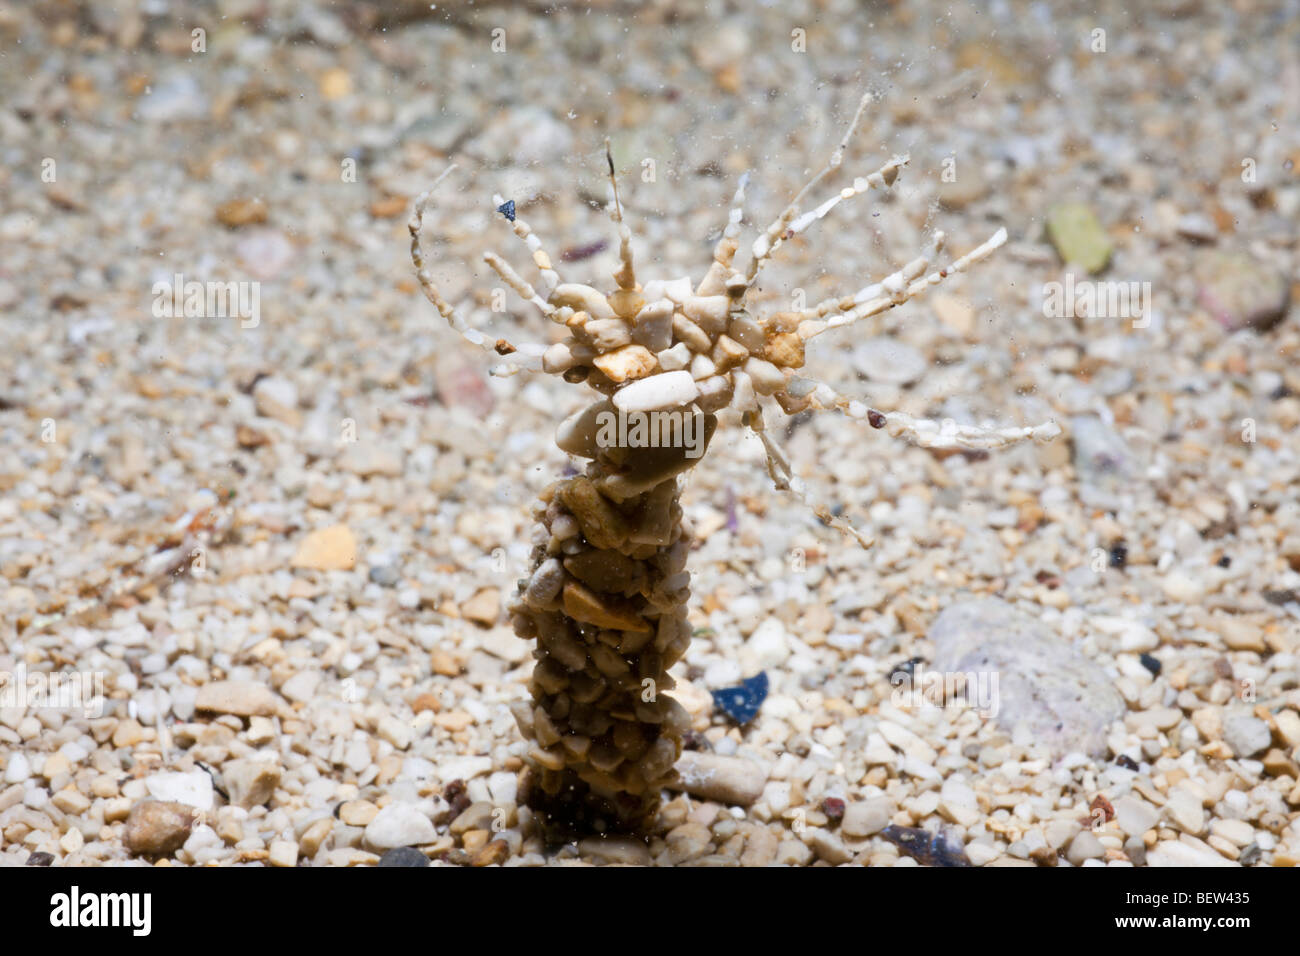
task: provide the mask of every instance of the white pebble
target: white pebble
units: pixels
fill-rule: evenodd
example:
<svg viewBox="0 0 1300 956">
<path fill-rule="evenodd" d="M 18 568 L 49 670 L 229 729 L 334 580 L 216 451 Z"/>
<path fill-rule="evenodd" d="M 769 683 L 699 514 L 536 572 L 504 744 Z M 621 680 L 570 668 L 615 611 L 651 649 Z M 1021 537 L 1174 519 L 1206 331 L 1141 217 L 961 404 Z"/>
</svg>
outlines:
<svg viewBox="0 0 1300 956">
<path fill-rule="evenodd" d="M 699 394 L 699 390 L 689 371 L 681 370 L 655 375 L 636 381 L 615 393 L 612 400 L 617 409 L 626 412 L 649 411 L 677 407 L 693 401 Z"/>
<path fill-rule="evenodd" d="M 31 773 L 29 761 L 21 752 L 13 752 L 10 757 L 5 769 L 4 779 L 5 783 L 20 783 L 28 779 Z"/>
</svg>

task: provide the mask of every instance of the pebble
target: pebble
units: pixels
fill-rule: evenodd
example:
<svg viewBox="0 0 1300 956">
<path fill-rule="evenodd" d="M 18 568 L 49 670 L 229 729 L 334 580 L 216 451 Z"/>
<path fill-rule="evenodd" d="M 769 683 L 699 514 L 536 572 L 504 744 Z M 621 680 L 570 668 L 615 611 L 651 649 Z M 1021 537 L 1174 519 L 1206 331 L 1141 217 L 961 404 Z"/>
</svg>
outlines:
<svg viewBox="0 0 1300 956">
<path fill-rule="evenodd" d="M 495 588 L 487 588 L 479 591 L 472 597 L 460 606 L 460 613 L 466 619 L 485 626 L 490 626 L 496 623 L 500 615 L 500 591 Z"/>
<path fill-rule="evenodd" d="M 1099 615 L 1093 618 L 1093 625 L 1104 633 L 1117 636 L 1120 651 L 1138 653 L 1154 650 L 1159 646 L 1159 637 L 1152 629 L 1137 621 L 1126 618 Z"/>
<path fill-rule="evenodd" d="M 1271 741 L 1271 733 L 1267 724 L 1262 720 L 1249 714 L 1240 713 L 1227 715 L 1223 721 L 1223 738 L 1237 757 L 1251 757 L 1267 749 Z"/>
<path fill-rule="evenodd" d="M 341 804 L 338 809 L 338 817 L 340 821 L 349 826 L 364 828 L 370 824 L 378 813 L 379 809 L 375 804 L 365 800 L 351 800 Z"/>
<path fill-rule="evenodd" d="M 756 826 L 751 829 L 746 837 L 745 844 L 740 857 L 740 865 L 750 867 L 763 867 L 771 865 L 776 860 L 780 841 L 772 830 L 763 826 Z"/>
<path fill-rule="evenodd" d="M 926 635 L 935 645 L 934 670 L 998 674 L 996 722 L 1007 731 L 1047 745 L 1059 756 L 1074 751 L 1098 755 L 1104 753 L 1108 728 L 1125 713 L 1124 702 L 1101 667 L 1081 655 L 1044 624 L 998 599 L 984 599 L 955 604 L 939 614 Z"/>
<path fill-rule="evenodd" d="M 1244 848 L 1252 843 L 1255 839 L 1255 829 L 1248 821 L 1237 819 L 1218 819 L 1211 824 L 1210 832 L 1214 835 L 1227 840 L 1236 846 Z"/>
<path fill-rule="evenodd" d="M 1289 748 L 1300 747 L 1300 713 L 1290 709 L 1282 709 L 1274 716 L 1278 734 Z"/>
<path fill-rule="evenodd" d="M 294 702 L 307 703 L 314 699 L 324 676 L 319 672 L 312 670 L 303 670 L 296 673 L 282 684 L 279 689 L 281 695 L 288 700 Z"/>
<path fill-rule="evenodd" d="M 593 591 L 576 581 L 568 581 L 562 591 L 564 612 L 569 618 L 604 629 L 643 632 L 651 628 L 636 612 L 613 601 L 604 595 Z"/>
<path fill-rule="evenodd" d="M 653 353 L 640 344 L 630 344 L 612 352 L 601 354 L 591 363 L 616 384 L 646 377 L 657 367 L 657 361 Z M 659 387 L 657 383 L 649 387 L 649 394 L 657 401 L 668 401 L 669 395 L 659 395 Z M 663 373 L 654 378 L 670 378 L 682 375 L 683 371 Z"/>
<path fill-rule="evenodd" d="M 1091 274 L 1100 273 L 1109 263 L 1112 251 L 1112 244 L 1092 208 L 1086 204 L 1077 202 L 1065 202 L 1052 207 L 1047 214 L 1047 234 L 1066 266 L 1076 266 Z"/>
<path fill-rule="evenodd" d="M 85 843 L 85 839 L 81 831 L 75 827 L 68 829 L 60 839 L 59 844 L 65 855 L 73 854 L 82 849 Z"/>
<path fill-rule="evenodd" d="M 612 399 L 613 405 L 620 410 L 628 413 L 677 408 L 689 404 L 699 395 L 699 389 L 690 372 L 683 370 L 665 372 L 636 381 L 615 392 Z M 635 353 L 639 358 L 641 353 Z"/>
<path fill-rule="evenodd" d="M 291 567 L 325 571 L 334 570 L 352 570 L 356 563 L 357 547 L 355 537 L 347 525 L 335 525 L 309 533 L 301 542 L 291 561 Z"/>
<path fill-rule="evenodd" d="M 236 198 L 218 205 L 215 211 L 216 218 L 221 224 L 231 228 L 237 228 L 253 224 L 265 223 L 268 214 L 266 204 L 261 199 L 253 198 Z"/>
<path fill-rule="evenodd" d="M 1198 577 L 1177 569 L 1171 569 L 1164 577 L 1161 583 L 1162 590 L 1167 598 L 1172 602 L 1184 604 L 1196 604 L 1204 598 L 1206 591 L 1203 581 Z"/>
<path fill-rule="evenodd" d="M 467 781 L 482 774 L 489 773 L 493 767 L 492 759 L 488 757 L 472 756 L 463 756 L 442 760 L 436 765 L 439 779 L 445 782 L 460 780 Z"/>
<path fill-rule="evenodd" d="M 1262 630 L 1259 626 L 1243 619 L 1232 617 L 1221 617 L 1213 622 L 1214 629 L 1223 637 L 1225 645 L 1232 650 L 1254 651 L 1261 654 L 1267 651 L 1267 647 Z"/>
<path fill-rule="evenodd" d="M 433 843 L 437 836 L 433 823 L 414 805 L 401 802 L 393 802 L 379 811 L 366 827 L 364 835 L 365 843 L 374 850 L 384 850 L 400 847 Z"/>
<path fill-rule="evenodd" d="M 231 804 L 248 810 L 263 805 L 272 797 L 281 779 L 281 769 L 278 763 L 263 759 L 245 758 L 226 762 L 222 768 L 224 784 Z"/>
<path fill-rule="evenodd" d="M 203 119 L 208 116 L 210 108 L 209 100 L 197 79 L 191 74 L 182 70 L 176 70 L 160 78 L 138 102 L 137 111 L 140 118 L 148 122 L 161 124 Z"/>
<path fill-rule="evenodd" d="M 91 808 L 91 799 L 70 785 L 51 797 L 51 803 L 61 811 L 76 816 L 85 814 Z"/>
<path fill-rule="evenodd" d="M 701 752 L 687 751 L 681 755 L 677 765 L 679 788 L 694 796 L 726 804 L 747 807 L 757 801 L 762 794 L 767 780 L 767 773 L 760 764 L 744 758 L 720 756 Z"/>
<path fill-rule="evenodd" d="M 242 717 L 261 716 L 275 716 L 279 711 L 283 703 L 268 686 L 255 682 L 243 680 L 226 680 L 207 683 L 200 687 L 195 702 L 195 710 L 200 711 L 234 715 Z"/>
<path fill-rule="evenodd" d="M 944 207 L 954 210 L 962 209 L 981 198 L 987 193 L 989 186 L 988 180 L 976 162 L 963 162 L 957 167 L 956 174 L 950 181 L 940 181 L 937 197 Z"/>
<path fill-rule="evenodd" d="M 1174 227 L 1179 235 L 1194 242 L 1205 243 L 1213 243 L 1218 237 L 1218 229 L 1210 217 L 1202 213 L 1186 213 L 1179 217 Z"/>
<path fill-rule="evenodd" d="M 127 818 L 122 838 L 124 847 L 133 855 L 156 856 L 169 856 L 181 848 L 190 835 L 196 816 L 194 808 L 185 804 L 152 800 L 145 800 L 134 805 Z"/>
<path fill-rule="evenodd" d="M 931 303 L 936 315 L 944 325 L 957 335 L 964 337 L 972 336 L 976 330 L 976 310 L 965 299 L 941 293 L 935 293 Z"/>
<path fill-rule="evenodd" d="M 210 775 L 201 769 L 187 772 L 162 772 L 153 774 L 144 779 L 148 793 L 157 800 L 166 803 L 181 804 L 189 806 L 201 811 L 210 811 L 214 805 L 214 789 Z"/>
<path fill-rule="evenodd" d="M 270 281 L 276 278 L 292 261 L 295 255 L 293 243 L 279 230 L 267 228 L 259 228 L 252 230 L 236 244 L 236 254 L 242 267 L 255 280 Z M 297 421 L 287 421 L 286 424 L 297 426 Z"/>
<path fill-rule="evenodd" d="M 400 569 L 393 565 L 378 565 L 370 568 L 368 576 L 371 581 L 383 587 L 391 588 L 396 586 L 402 581 L 402 575 Z"/>
<path fill-rule="evenodd" d="M 973 827 L 983 816 L 978 806 L 975 791 L 963 781 L 951 776 L 942 785 L 938 807 L 939 812 L 949 821 L 966 828 Z"/>
<path fill-rule="evenodd" d="M 1247 253 L 1229 250 L 1207 252 L 1192 273 L 1200 279 L 1199 298 L 1201 304 L 1226 331 L 1252 328 L 1261 331 L 1269 329 L 1285 316 L 1290 302 L 1290 283 L 1284 274 Z"/>
<path fill-rule="evenodd" d="M 482 867 L 503 864 L 510 855 L 510 846 L 505 840 L 496 839 L 488 842 L 475 853 L 470 862 L 472 867 Z"/>
<path fill-rule="evenodd" d="M 273 867 L 293 867 L 297 865 L 299 850 L 298 846 L 293 842 L 284 840 L 272 840 L 268 848 L 267 860 Z"/>
<path fill-rule="evenodd" d="M 497 807 L 490 801 L 479 801 L 471 804 L 456 817 L 449 826 L 449 833 L 455 836 L 460 836 L 472 830 L 490 830 L 493 824 Z"/>
<path fill-rule="evenodd" d="M 776 863 L 788 866 L 805 866 L 813 860 L 813 850 L 800 840 L 792 839 L 785 839 L 780 842 L 777 848 L 775 858 Z"/>
<path fill-rule="evenodd" d="M 303 831 L 299 844 L 299 852 L 302 857 L 308 859 L 314 858 L 331 834 L 333 827 L 333 821 L 328 817 L 324 817 L 311 824 Z"/>
<path fill-rule="evenodd" d="M 1081 866 L 1086 860 L 1102 858 L 1105 854 L 1105 849 L 1094 833 L 1088 829 L 1082 829 L 1073 839 L 1070 843 L 1066 856 L 1070 863 L 1076 866 Z"/>
<path fill-rule="evenodd" d="M 403 751 L 409 748 L 414 738 L 414 731 L 411 725 L 407 722 L 391 715 L 384 715 L 377 724 L 375 733 L 380 739 L 389 742 L 397 751 Z"/>
<path fill-rule="evenodd" d="M 1221 708 L 1215 707 L 1199 707 L 1191 713 L 1191 722 L 1205 739 L 1209 741 L 1221 739 L 1223 734 L 1223 716 Z"/>
<path fill-rule="evenodd" d="M 791 652 L 788 631 L 782 622 L 774 618 L 768 618 L 763 621 L 748 639 L 744 647 L 743 657 L 752 669 L 781 666 L 789 657 Z"/>
<path fill-rule="evenodd" d="M 495 628 L 482 637 L 481 646 L 483 651 L 511 664 L 517 664 L 526 660 L 531 656 L 532 645 L 516 636 L 512 631 L 505 628 Z"/>
<path fill-rule="evenodd" d="M 1189 790 L 1177 786 L 1169 793 L 1166 808 L 1172 821 L 1184 832 L 1194 835 L 1203 833 L 1206 825 L 1205 814 L 1200 798 Z"/>
<path fill-rule="evenodd" d="M 385 445 L 351 443 L 340 457 L 338 463 L 339 469 L 363 478 L 379 476 L 400 477 L 404 472 L 404 462 L 400 453 L 392 448 Z"/>
<path fill-rule="evenodd" d="M 712 837 L 709 829 L 699 823 L 687 822 L 670 830 L 665 839 L 669 862 L 675 865 L 695 859 L 708 853 L 712 848 Z"/>
<path fill-rule="evenodd" d="M 850 862 L 853 858 L 853 854 L 844 846 L 843 842 L 835 833 L 820 827 L 809 829 L 809 845 L 818 858 L 834 865 L 839 865 Z"/>
<path fill-rule="evenodd" d="M 1175 707 L 1163 707 L 1157 706 L 1138 711 L 1132 712 L 1127 716 L 1131 726 L 1139 730 L 1145 728 L 1150 732 L 1146 736 L 1154 736 L 1154 731 L 1173 729 L 1182 719 L 1182 711 Z"/>
<path fill-rule="evenodd" d="M 589 837 L 580 841 L 578 847 L 580 855 L 594 863 L 612 865 L 649 866 L 651 859 L 649 851 L 644 841 L 633 837 L 617 836 Z"/>
<path fill-rule="evenodd" d="M 5 767 L 4 782 L 13 784 L 23 782 L 31 776 L 31 767 L 27 758 L 22 752 L 11 752 Z"/>
<path fill-rule="evenodd" d="M 883 736 L 876 731 L 868 735 L 867 741 L 862 753 L 863 759 L 868 766 L 891 766 L 897 761 L 897 756 Z"/>
<path fill-rule="evenodd" d="M 873 836 L 889 825 L 895 811 L 893 803 L 887 798 L 877 798 L 849 804 L 846 808 L 840 825 L 841 833 L 851 838 L 862 839 Z"/>
<path fill-rule="evenodd" d="M 47 757 L 41 765 L 40 775 L 47 780 L 51 780 L 60 774 L 70 772 L 72 768 L 72 764 L 62 752 L 55 752 Z M 132 721 L 127 721 L 123 723 L 135 723 Z"/>
<path fill-rule="evenodd" d="M 540 608 L 550 604 L 559 594 L 564 582 L 564 567 L 558 559 L 551 558 L 541 563 L 533 573 L 523 591 L 522 598 L 531 607 Z M 585 583 L 600 590 L 615 590 L 604 585 L 612 583 L 604 580 L 589 580 L 582 574 L 580 569 L 570 568 L 570 571 L 580 578 Z M 619 581 L 630 584 L 631 582 L 620 575 L 616 579 L 615 584 Z M 585 554 L 598 554 L 593 551 Z M 606 562 L 599 562 L 603 567 Z"/>
<path fill-rule="evenodd" d="M 1138 836 L 1132 836 L 1125 841 L 1123 848 L 1124 853 L 1135 866 L 1145 866 L 1147 862 L 1146 859 L 1146 845 L 1142 837 Z"/>
<path fill-rule="evenodd" d="M 1237 864 L 1208 849 L 1199 849 L 1178 840 L 1166 840 L 1158 843 L 1146 852 L 1146 865 L 1154 867 L 1197 867 L 1212 866 L 1216 867 L 1233 866 Z"/>
<path fill-rule="evenodd" d="M 517 804 L 518 782 L 517 774 L 506 771 L 501 771 L 491 774 L 488 780 L 488 787 L 492 802 L 499 806 Z"/>
<path fill-rule="evenodd" d="M 1113 427 L 1104 423 L 1097 416 L 1075 416 L 1070 422 L 1070 431 L 1073 448 L 1073 460 L 1078 478 L 1084 483 L 1109 490 L 1114 489 L 1132 478 L 1135 467 L 1133 456 L 1126 442 Z"/>
<path fill-rule="evenodd" d="M 287 379 L 275 376 L 267 376 L 257 380 L 252 392 L 256 409 L 260 415 L 280 421 L 293 427 L 298 427 L 301 423 L 301 414 L 298 408 L 299 397 L 297 387 Z"/>
<path fill-rule="evenodd" d="M 1128 835 L 1139 837 L 1156 826 L 1160 818 L 1160 810 L 1145 801 L 1133 796 L 1125 796 L 1114 801 L 1115 819 L 1121 830 Z"/>
<path fill-rule="evenodd" d="M 966 854 L 972 865 L 976 867 L 987 865 L 1002 857 L 1002 850 L 994 844 L 981 841 L 975 841 L 966 845 Z"/>
</svg>

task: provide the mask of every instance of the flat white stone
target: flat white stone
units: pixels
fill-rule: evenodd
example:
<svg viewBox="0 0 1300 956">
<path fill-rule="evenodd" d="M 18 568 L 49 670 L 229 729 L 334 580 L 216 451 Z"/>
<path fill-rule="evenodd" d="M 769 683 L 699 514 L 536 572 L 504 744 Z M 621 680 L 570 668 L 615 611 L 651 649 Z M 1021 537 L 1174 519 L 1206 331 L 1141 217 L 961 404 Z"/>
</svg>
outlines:
<svg viewBox="0 0 1300 956">
<path fill-rule="evenodd" d="M 725 330 L 730 302 L 729 296 L 721 295 L 716 296 L 692 296 L 683 303 L 684 314 L 712 334 Z"/>
<path fill-rule="evenodd" d="M 693 284 L 690 277 L 683 277 L 678 279 L 665 281 L 662 286 L 662 294 L 675 303 L 681 305 L 693 295 Z"/>
<path fill-rule="evenodd" d="M 1239 865 L 1215 853 L 1198 849 L 1180 841 L 1163 841 L 1147 852 L 1147 865 L 1155 867 L 1171 867 L 1234 866 Z"/>
<path fill-rule="evenodd" d="M 691 361 L 692 354 L 685 344 L 680 342 L 670 348 L 658 352 L 656 357 L 661 368 L 665 371 L 675 371 L 687 368 Z"/>
<path fill-rule="evenodd" d="M 612 399 L 614 406 L 624 412 L 649 411 L 677 407 L 693 401 L 699 394 L 699 389 L 690 373 L 684 369 L 655 375 L 634 382 L 615 393 Z"/>
<path fill-rule="evenodd" d="M 214 792 L 211 778 L 203 769 L 187 772 L 163 772 L 152 774 L 144 780 L 150 796 L 162 801 L 181 803 L 203 811 L 212 810 L 214 803 Z"/>
<path fill-rule="evenodd" d="M 746 362 L 744 366 L 745 373 L 750 377 L 754 388 L 759 394 L 768 395 L 775 393 L 785 385 L 785 377 L 775 365 L 765 360 L 751 357 Z"/>
<path fill-rule="evenodd" d="M 440 779 L 445 782 L 460 779 L 466 781 L 491 771 L 493 764 L 491 757 L 481 756 L 463 756 L 437 762 L 437 773 Z"/>
<path fill-rule="evenodd" d="M 672 343 L 672 330 L 673 304 L 671 300 L 664 298 L 649 303 L 640 310 L 635 318 L 632 333 L 632 339 L 652 351 L 659 352 L 669 348 Z"/>
<path fill-rule="evenodd" d="M 436 839 L 437 835 L 433 824 L 417 807 L 407 803 L 392 803 L 380 810 L 365 829 L 365 842 L 373 848 L 381 850 L 431 843 Z"/>
</svg>

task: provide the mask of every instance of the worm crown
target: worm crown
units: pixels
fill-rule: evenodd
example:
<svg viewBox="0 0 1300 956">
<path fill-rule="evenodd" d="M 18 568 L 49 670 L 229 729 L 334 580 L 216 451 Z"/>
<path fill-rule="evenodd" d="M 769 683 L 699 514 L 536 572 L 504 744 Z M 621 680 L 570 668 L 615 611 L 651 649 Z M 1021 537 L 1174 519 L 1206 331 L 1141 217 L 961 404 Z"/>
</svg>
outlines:
<svg viewBox="0 0 1300 956">
<path fill-rule="evenodd" d="M 810 308 L 755 316 L 745 303 L 762 270 L 784 244 L 851 199 L 893 185 L 909 158 L 900 155 L 805 210 L 808 193 L 841 168 L 845 151 L 872 96 L 863 95 L 846 132 L 831 157 L 752 243 L 746 267 L 736 267 L 747 175 L 741 177 L 724 230 L 703 279 L 636 280 L 629 226 L 624 221 L 612 159 L 605 141 L 611 189 L 609 211 L 620 239 L 620 263 L 611 292 L 561 279 L 541 241 L 517 214 L 513 201 L 494 196 L 496 208 L 528 248 L 541 280 L 536 289 L 495 252 L 483 257 L 508 286 L 567 332 L 562 340 L 550 346 L 494 340 L 466 324 L 442 296 L 425 265 L 420 233 L 432 190 L 418 197 L 409 225 L 413 260 L 423 292 L 447 321 L 472 344 L 506 358 L 493 374 L 539 371 L 592 387 L 602 398 L 562 423 L 556 441 L 563 450 L 607 465 L 602 492 L 616 499 L 630 497 L 685 469 L 698 457 L 685 454 L 627 455 L 625 446 L 601 441 L 600 425 L 606 414 L 637 415 L 672 413 L 690 417 L 711 436 L 719 410 L 733 408 L 764 442 L 769 473 L 778 487 L 802 496 L 802 485 L 764 427 L 764 407 L 775 406 L 788 415 L 807 410 L 835 410 L 925 447 L 990 449 L 1029 439 L 1048 441 L 1061 432 L 1053 421 L 1030 427 L 985 427 L 919 419 L 897 412 L 880 412 L 801 375 L 807 341 L 824 332 L 844 327 L 899 306 L 989 256 L 1007 240 L 1006 228 L 940 269 L 931 266 L 944 248 L 944 233 L 936 232 L 928 248 L 894 273 L 847 295 L 827 299 Z M 817 505 L 818 515 L 867 544 L 865 538 Z"/>
</svg>

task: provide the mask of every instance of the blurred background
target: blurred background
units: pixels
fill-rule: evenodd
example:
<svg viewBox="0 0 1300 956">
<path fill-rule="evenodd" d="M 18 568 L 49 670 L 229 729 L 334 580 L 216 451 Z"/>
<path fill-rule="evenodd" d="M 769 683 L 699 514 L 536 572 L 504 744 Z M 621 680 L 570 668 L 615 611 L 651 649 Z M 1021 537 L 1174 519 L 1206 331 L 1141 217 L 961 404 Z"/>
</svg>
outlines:
<svg viewBox="0 0 1300 956">
<path fill-rule="evenodd" d="M 745 236 L 760 230 L 831 153 L 864 89 L 875 96 L 843 167 L 862 176 L 899 152 L 912 157 L 894 192 L 849 203 L 785 249 L 758 296 L 770 311 L 855 291 L 910 260 L 939 227 L 955 257 L 1006 225 L 1011 240 L 989 263 L 871 326 L 817 340 L 809 372 L 886 410 L 1016 424 L 1057 418 L 1068 437 L 981 463 L 898 447 L 831 416 L 782 426 L 796 465 L 824 500 L 882 536 L 878 550 L 862 554 L 769 486 L 757 445 L 733 428 L 692 477 L 686 507 L 700 530 L 696 623 L 719 628 L 692 651 L 693 674 L 741 654 L 746 625 L 730 629 L 729 600 L 743 593 L 801 630 L 870 627 L 878 659 L 911 654 L 929 616 L 961 588 L 1035 604 L 1067 635 L 1095 635 L 1085 615 L 1136 607 L 1162 635 L 1223 640 L 1225 614 L 1249 623 L 1254 673 L 1281 694 L 1300 615 L 1300 332 L 1294 312 L 1300 196 L 1300 5 L 1284 2 L 1017 3 L 863 2 L 332 3 L 276 1 L 49 3 L 0 6 L 0 664 L 105 670 L 113 705 L 180 722 L 192 717 L 196 686 L 233 672 L 281 686 L 297 669 L 320 667 L 326 687 L 351 679 L 384 705 L 447 677 L 419 648 L 483 666 L 453 697 L 520 694 L 525 659 L 498 613 L 529 557 L 528 502 L 569 463 L 551 442 L 554 426 L 586 397 L 558 380 L 488 379 L 488 361 L 445 326 L 413 282 L 406 225 L 413 199 L 454 161 L 426 222 L 425 244 L 444 293 L 477 326 L 542 341 L 549 330 L 515 299 L 494 312 L 495 278 L 480 257 L 495 248 L 525 272 L 526 252 L 494 211 L 494 193 L 515 201 L 568 278 L 608 286 L 618 250 L 605 202 L 603 137 L 611 137 L 640 277 L 702 276 L 740 174 L 750 171 Z M 1047 306 L 1047 285 L 1076 281 L 1137 284 L 1149 306 L 1139 318 Z M 852 675 L 818 654 L 789 680 L 848 696 L 886 675 Z M 482 740 L 447 731 L 429 745 L 503 757 L 514 730 L 482 718 Z M 1133 576 L 1103 579 L 1087 569 L 1098 549 Z M 785 557 L 796 547 L 816 568 L 791 582 Z M 13 721 L 5 741 L 39 749 L 46 726 L 24 738 Z M 204 552 L 204 576 L 184 560 L 192 545 Z M 201 284 L 203 306 L 187 312 L 190 282 Z M 284 656 L 253 652 L 274 637 Z"/>
</svg>

